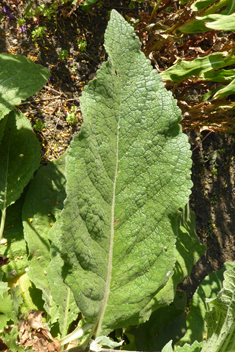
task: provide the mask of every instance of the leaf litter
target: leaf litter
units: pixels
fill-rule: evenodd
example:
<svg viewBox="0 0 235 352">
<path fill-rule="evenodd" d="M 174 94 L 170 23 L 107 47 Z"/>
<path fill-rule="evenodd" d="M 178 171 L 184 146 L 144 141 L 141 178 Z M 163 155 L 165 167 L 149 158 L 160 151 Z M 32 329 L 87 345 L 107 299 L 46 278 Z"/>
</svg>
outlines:
<svg viewBox="0 0 235 352">
<path fill-rule="evenodd" d="M 61 352 L 61 346 L 59 340 L 53 338 L 48 328 L 44 325 L 42 321 L 44 312 L 36 311 L 32 311 L 27 314 L 21 315 L 19 322 L 19 342 L 23 347 L 27 347 L 32 346 L 36 352 Z"/>
</svg>

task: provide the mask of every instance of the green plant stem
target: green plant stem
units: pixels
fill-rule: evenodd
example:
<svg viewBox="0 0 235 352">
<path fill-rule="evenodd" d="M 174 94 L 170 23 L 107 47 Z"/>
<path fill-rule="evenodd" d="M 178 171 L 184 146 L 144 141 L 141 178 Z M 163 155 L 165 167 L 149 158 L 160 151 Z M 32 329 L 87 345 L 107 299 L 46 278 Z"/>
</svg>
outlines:
<svg viewBox="0 0 235 352">
<path fill-rule="evenodd" d="M 4 199 L 2 213 L 1 219 L 0 232 L 0 242 L 1 240 L 3 235 L 5 224 L 6 217 L 6 213 L 7 205 L 6 207 L 7 191 L 7 187 L 8 175 L 9 159 L 10 141 L 9 139 L 8 145 L 7 156 L 6 173 L 5 182 Z"/>
<path fill-rule="evenodd" d="M 78 348 L 81 346 L 76 346 L 76 347 L 62 351 L 65 352 L 87 352 L 90 350 L 86 348 L 87 349 L 82 349 Z M 101 352 L 117 352 L 117 350 L 115 349 L 108 349 L 102 348 L 98 351 Z M 129 352 L 131 351 L 125 350 L 120 350 L 123 352 Z M 137 351 L 140 352 L 144 352 L 142 351 Z M 91 349 L 90 351 L 92 351 Z"/>
<path fill-rule="evenodd" d="M 6 206 L 2 211 L 1 223 L 0 228 L 0 243 L 3 235 L 5 225 L 6 213 Z"/>
<path fill-rule="evenodd" d="M 86 349 L 82 348 L 80 347 L 82 346 L 78 346 L 74 347 L 70 349 L 65 350 L 62 352 L 89 352 L 89 348 L 84 348 Z"/>
<path fill-rule="evenodd" d="M 76 328 L 73 332 L 69 334 L 60 340 L 61 345 L 64 345 L 76 339 L 81 338 L 84 334 L 85 331 L 93 327 L 93 324 L 88 324 L 83 328 L 79 328 L 81 327 Z M 84 345 L 86 342 L 88 343 L 86 339 L 85 343 L 78 347 L 82 347 L 83 345 L 83 349 L 85 349 Z M 95 329 L 92 329 L 92 333 L 93 335 L 93 330 Z M 87 337 L 90 337 L 90 333 L 89 336 Z"/>
<path fill-rule="evenodd" d="M 149 22 L 150 24 L 152 20 L 160 4 L 162 0 L 158 0 L 155 6 L 154 7 L 149 20 Z"/>
</svg>

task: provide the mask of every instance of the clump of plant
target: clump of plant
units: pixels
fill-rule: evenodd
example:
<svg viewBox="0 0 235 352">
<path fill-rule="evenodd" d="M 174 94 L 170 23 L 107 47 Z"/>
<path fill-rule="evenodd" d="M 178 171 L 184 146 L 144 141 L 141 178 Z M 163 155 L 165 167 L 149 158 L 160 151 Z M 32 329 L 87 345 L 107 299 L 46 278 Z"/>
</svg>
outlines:
<svg viewBox="0 0 235 352">
<path fill-rule="evenodd" d="M 49 20 L 57 21 L 57 16 L 62 10 L 63 17 L 70 16 L 79 5 L 83 11 L 89 12 L 92 5 L 94 5 L 98 0 L 88 0 L 84 1 L 70 0 L 62 0 L 50 1 L 45 4 L 38 5 L 36 0 L 32 0 L 28 2 L 28 5 L 25 10 L 22 17 L 18 18 L 17 19 L 18 28 L 20 32 L 26 31 L 28 22 L 31 21 L 37 26 L 31 32 L 33 41 L 37 41 L 39 39 L 44 37 L 47 33 L 46 21 Z M 8 16 L 9 20 L 15 17 L 10 13 L 12 12 L 5 7 L 3 9 L 4 13 Z M 85 41 L 77 43 L 81 51 L 85 51 L 86 46 L 86 42 Z M 69 5 L 71 2 L 71 8 L 65 10 L 64 7 Z M 40 25 L 42 18 L 43 18 L 44 25 Z M 102 2 L 99 1 L 99 6 L 102 6 Z"/>
<path fill-rule="evenodd" d="M 143 50 L 146 56 L 150 58 L 165 82 L 167 88 L 172 90 L 183 113 L 183 128 L 192 129 L 199 128 L 200 130 L 207 129 L 234 132 L 234 117 L 235 105 L 232 98 L 234 92 L 235 72 L 233 68 L 235 61 L 235 45 L 233 31 L 234 31 L 235 7 L 230 1 L 204 1 L 200 0 L 188 1 L 181 1 L 172 3 L 163 1 L 153 2 L 152 14 L 142 13 L 140 20 L 136 27 L 137 32 L 143 43 Z"/>
<path fill-rule="evenodd" d="M 39 118 L 33 126 L 34 130 L 37 131 L 43 131 L 41 130 L 47 126 L 47 124 L 45 123 L 43 123 Z"/>
<path fill-rule="evenodd" d="M 68 56 L 68 50 L 61 50 L 59 54 L 59 59 L 64 60 L 66 60 Z"/>
<path fill-rule="evenodd" d="M 56 1 L 50 4 L 42 4 L 38 6 L 36 5 L 36 1 L 32 0 L 34 1 L 29 1 L 28 5 L 25 10 L 22 18 L 18 18 L 17 23 L 18 21 L 18 26 L 21 32 L 25 30 L 27 26 L 27 22 L 30 18 L 31 19 L 37 24 L 36 28 L 32 30 L 32 37 L 33 41 L 37 41 L 39 39 L 44 37 L 47 33 L 47 28 L 45 25 L 43 26 L 40 25 L 40 18 L 43 17 L 49 20 L 53 18 L 55 19 L 58 11 L 59 3 L 60 2 Z"/>
<path fill-rule="evenodd" d="M 72 106 L 71 109 L 71 111 L 66 118 L 66 120 L 69 124 L 73 124 L 77 122 L 76 113 L 77 109 L 76 106 Z"/>
<path fill-rule="evenodd" d="M 80 37 L 77 41 L 78 47 L 80 51 L 86 51 L 87 41 L 86 40 L 82 40 Z"/>
<path fill-rule="evenodd" d="M 234 263 L 229 264 L 220 272 L 212 274 L 200 287 L 192 302 L 190 313 L 186 316 L 186 296 L 177 290 L 177 285 L 190 274 L 192 267 L 204 251 L 204 246 L 198 242 L 195 230 L 195 216 L 189 209 L 188 200 L 192 184 L 190 178 L 191 161 L 188 141 L 180 126 L 181 114 L 170 92 L 166 90 L 159 75 L 140 50 L 140 43 L 132 28 L 114 9 L 105 34 L 105 47 L 110 57 L 97 72 L 97 78 L 93 79 L 84 90 L 81 100 L 81 107 L 84 121 L 80 131 L 65 154 L 45 167 L 40 167 L 40 146 L 25 116 L 17 112 L 14 106 L 39 89 L 49 76 L 48 71 L 23 57 L 1 54 L 0 61 L 4 70 L 1 74 L 0 88 L 2 92 L 0 103 L 0 153 L 1 157 L 0 202 L 1 215 L 0 238 L 0 315 L 1 338 L 12 352 L 22 352 L 29 346 L 41 352 L 41 346 L 48 350 L 60 351 L 61 347 L 71 351 L 111 349 L 121 347 L 130 350 L 151 350 L 174 351 L 186 352 L 227 351 L 233 349 L 234 337 L 234 288 L 235 274 Z M 75 321 L 77 326 L 74 330 L 69 330 Z M 212 298 L 207 303 L 205 297 Z"/>
</svg>

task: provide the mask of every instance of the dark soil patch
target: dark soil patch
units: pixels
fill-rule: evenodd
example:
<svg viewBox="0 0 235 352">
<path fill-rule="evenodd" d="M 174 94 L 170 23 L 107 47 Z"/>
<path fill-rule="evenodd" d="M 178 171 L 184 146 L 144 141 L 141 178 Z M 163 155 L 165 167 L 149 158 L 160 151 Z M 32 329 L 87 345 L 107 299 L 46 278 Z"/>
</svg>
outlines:
<svg viewBox="0 0 235 352">
<path fill-rule="evenodd" d="M 26 115 L 34 126 L 41 123 L 47 125 L 40 131 L 35 131 L 42 145 L 42 162 L 47 162 L 59 157 L 66 149 L 73 137 L 80 129 L 82 121 L 79 98 L 85 84 L 95 76 L 97 70 L 105 59 L 105 51 L 103 46 L 104 34 L 109 17 L 108 12 L 114 8 L 125 16 L 132 13 L 136 18 L 143 10 L 150 11 L 146 4 L 136 4 L 132 10 L 128 7 L 129 1 L 103 1 L 103 4 L 92 7 L 89 13 L 84 12 L 79 8 L 75 8 L 69 3 L 61 7 L 55 19 L 37 18 L 36 22 L 32 19 L 27 20 L 25 32 L 20 32 L 17 26 L 16 18 L 19 18 L 29 1 L 2 1 L 0 12 L 4 6 L 12 13 L 12 18 L 2 12 L 2 19 L 0 25 L 0 52 L 5 52 L 24 55 L 49 69 L 51 73 L 50 79 L 40 92 L 36 94 L 18 107 L 18 110 Z M 225 261 L 231 261 L 235 259 L 235 190 L 234 181 L 235 163 L 234 156 L 235 151 L 234 136 L 227 134 L 211 133 L 201 144 L 200 142 L 208 132 L 189 132 L 188 134 L 193 152 L 193 159 L 192 178 L 194 183 L 191 199 L 191 206 L 196 214 L 197 224 L 197 231 L 200 241 L 205 244 L 207 249 L 205 254 L 196 264 L 190 277 L 182 283 L 181 287 L 185 290 L 190 298 L 198 285 L 207 274 L 220 268 Z M 48 27 L 47 35 L 33 43 L 31 31 L 39 25 Z M 69 124 L 66 119 L 73 106 L 76 107 L 76 123 Z M 87 48 L 85 52 L 80 51 L 77 42 L 79 38 L 87 41 Z M 59 58 L 60 50 L 68 50 L 68 57 L 63 60 Z M 38 0 L 38 4 L 47 2 Z"/>
<path fill-rule="evenodd" d="M 191 298 L 199 283 L 211 272 L 218 270 L 223 266 L 224 262 L 235 260 L 235 161 L 234 157 L 235 153 L 235 136 L 232 134 L 221 134 L 214 132 L 208 135 L 208 130 L 201 133 L 191 132 L 189 135 L 189 141 L 192 146 L 192 157 L 193 161 L 192 174 L 192 179 L 194 184 L 190 201 L 191 209 L 196 213 L 196 220 L 197 232 L 199 239 L 206 247 L 206 252 L 200 259 L 195 266 L 189 278 L 184 281 L 181 287 L 186 290 L 189 298 Z"/>
</svg>

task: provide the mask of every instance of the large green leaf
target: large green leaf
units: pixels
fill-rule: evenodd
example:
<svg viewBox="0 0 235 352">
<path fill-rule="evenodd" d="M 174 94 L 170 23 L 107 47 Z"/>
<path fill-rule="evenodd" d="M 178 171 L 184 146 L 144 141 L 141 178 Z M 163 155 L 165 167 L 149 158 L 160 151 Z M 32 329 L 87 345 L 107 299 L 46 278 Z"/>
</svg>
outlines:
<svg viewBox="0 0 235 352">
<path fill-rule="evenodd" d="M 24 115 L 14 110 L 5 117 L 7 120 L 4 133 L 0 146 L 0 210 L 3 210 L 13 203 L 19 198 L 25 187 L 33 176 L 33 174 L 40 164 L 40 145 L 35 135 L 33 134 L 30 123 Z"/>
<path fill-rule="evenodd" d="M 75 138 L 71 146 L 66 165 L 67 180 L 65 208 L 62 212 L 57 233 L 62 243 L 62 253 L 65 260 L 71 266 L 66 279 L 74 294 L 76 302 L 87 319 L 98 322 L 97 333 L 117 327 L 135 324 L 141 319 L 140 312 L 167 282 L 175 265 L 175 244 L 178 225 L 177 220 L 179 213 L 178 209 L 187 203 L 191 185 L 190 176 L 191 159 L 187 138 L 182 132 L 179 124 L 180 112 L 170 92 L 165 89 L 160 77 L 140 50 L 140 43 L 132 28 L 116 11 L 111 11 L 111 18 L 105 36 L 105 47 L 110 57 L 97 73 L 97 77 L 85 89 L 81 100 L 84 121 L 81 131 Z"/>
<path fill-rule="evenodd" d="M 23 100 L 27 98 L 42 88 L 42 87 L 46 82 L 50 74 L 48 70 L 40 65 L 36 64 L 24 56 L 8 54 L 0 54 L 0 120 L 10 111 L 12 110 L 14 106 L 19 104 Z"/>
<path fill-rule="evenodd" d="M 178 61 L 177 63 L 161 73 L 163 80 L 170 80 L 176 82 L 180 82 L 184 79 L 191 76 L 197 76 L 202 74 L 208 71 L 215 70 L 235 63 L 235 56 L 227 59 L 223 57 L 227 54 L 222 52 L 221 53 L 217 52 L 204 57 L 197 58 L 191 61 Z"/>
</svg>

